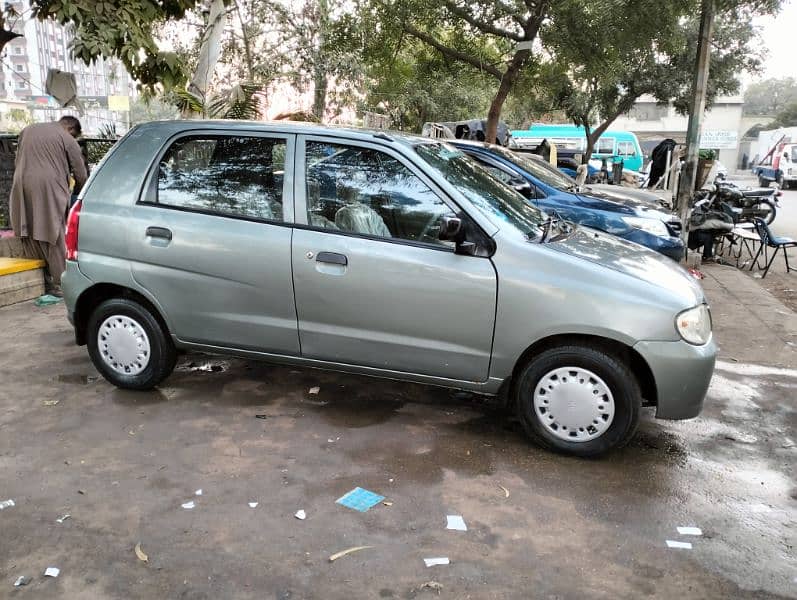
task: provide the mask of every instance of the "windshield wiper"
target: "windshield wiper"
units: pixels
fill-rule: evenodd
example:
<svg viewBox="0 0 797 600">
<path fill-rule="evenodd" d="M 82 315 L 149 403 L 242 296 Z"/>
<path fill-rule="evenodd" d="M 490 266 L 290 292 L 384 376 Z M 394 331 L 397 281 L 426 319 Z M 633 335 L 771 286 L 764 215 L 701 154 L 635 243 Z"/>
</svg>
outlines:
<svg viewBox="0 0 797 600">
<path fill-rule="evenodd" d="M 549 241 L 554 241 L 564 235 L 567 235 L 572 232 L 572 227 L 557 211 L 553 210 L 551 211 L 554 216 L 549 216 L 542 224 L 543 230 L 541 238 L 539 243 L 547 243 L 552 225 L 556 224 L 561 233 Z"/>
</svg>

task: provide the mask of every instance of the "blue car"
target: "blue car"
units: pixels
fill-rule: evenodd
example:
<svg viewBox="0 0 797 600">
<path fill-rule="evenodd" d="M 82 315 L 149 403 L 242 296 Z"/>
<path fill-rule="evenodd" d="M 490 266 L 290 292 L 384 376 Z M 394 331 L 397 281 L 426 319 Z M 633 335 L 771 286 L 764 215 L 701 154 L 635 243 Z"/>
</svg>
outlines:
<svg viewBox="0 0 797 600">
<path fill-rule="evenodd" d="M 614 186 L 608 190 L 604 187 L 597 189 L 586 186 L 579 187 L 573 179 L 534 155 L 513 152 L 500 146 L 456 140 L 446 141 L 474 159 L 495 176 L 525 195 L 531 203 L 548 213 L 556 212 L 562 217 L 581 225 L 603 231 L 643 245 L 679 262 L 684 257 L 684 244 L 680 237 L 681 225 L 679 218 L 659 204 L 640 199 L 638 194 L 624 192 L 622 187 Z"/>
</svg>

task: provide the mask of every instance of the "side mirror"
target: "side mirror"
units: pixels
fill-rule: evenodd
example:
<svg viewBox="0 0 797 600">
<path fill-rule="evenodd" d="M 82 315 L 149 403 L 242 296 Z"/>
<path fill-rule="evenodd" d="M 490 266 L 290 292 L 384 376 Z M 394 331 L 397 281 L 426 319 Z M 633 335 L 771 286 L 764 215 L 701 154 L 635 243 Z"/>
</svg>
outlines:
<svg viewBox="0 0 797 600">
<path fill-rule="evenodd" d="M 514 190 L 518 192 L 526 198 L 530 198 L 533 196 L 533 192 L 532 187 L 529 182 L 520 180 L 513 180 L 510 184 Z"/>
<path fill-rule="evenodd" d="M 462 221 L 457 217 L 441 217 L 440 229 L 438 237 L 441 241 L 451 241 L 458 242 L 460 239 L 463 232 Z"/>
</svg>

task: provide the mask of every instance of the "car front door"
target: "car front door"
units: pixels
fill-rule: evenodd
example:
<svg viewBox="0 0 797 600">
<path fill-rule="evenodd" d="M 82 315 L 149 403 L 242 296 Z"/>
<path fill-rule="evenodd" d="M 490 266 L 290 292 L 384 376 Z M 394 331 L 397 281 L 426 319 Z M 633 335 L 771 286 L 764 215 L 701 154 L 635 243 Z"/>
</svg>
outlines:
<svg viewBox="0 0 797 600">
<path fill-rule="evenodd" d="M 130 244 L 133 277 L 164 310 L 173 332 L 181 340 L 199 344 L 295 355 L 300 354 L 292 283 L 290 250 L 293 214 L 292 184 L 294 136 L 248 133 L 195 132 L 173 140 L 159 158 L 139 203 L 133 209 Z"/>
<path fill-rule="evenodd" d="M 456 254 L 453 243 L 438 240 L 441 218 L 454 215 L 456 210 L 421 172 L 397 152 L 377 144 L 300 136 L 297 143 L 297 223 L 305 222 L 294 231 L 292 257 L 295 294 L 302 356 L 331 362 L 459 380 L 484 381 L 488 376 L 495 319 L 497 278 L 490 258 Z"/>
</svg>

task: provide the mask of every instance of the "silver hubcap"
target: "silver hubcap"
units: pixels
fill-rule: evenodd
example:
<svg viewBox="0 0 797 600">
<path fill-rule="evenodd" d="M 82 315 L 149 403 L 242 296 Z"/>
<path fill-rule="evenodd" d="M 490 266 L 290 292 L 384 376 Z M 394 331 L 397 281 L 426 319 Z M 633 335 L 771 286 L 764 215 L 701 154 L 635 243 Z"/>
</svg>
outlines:
<svg viewBox="0 0 797 600">
<path fill-rule="evenodd" d="M 98 348 L 104 362 L 113 370 L 123 375 L 137 375 L 147 368 L 150 358 L 150 343 L 146 332 L 138 322 L 128 316 L 120 315 L 115 315 L 106 319 L 100 326 L 98 334 Z"/>
<path fill-rule="evenodd" d="M 539 380 L 534 391 L 533 401 L 536 414 L 541 423 L 556 437 L 571 442 L 584 442 L 597 438 L 607 431 L 613 421 L 615 409 L 612 393 L 604 381 L 591 371 L 578 367 L 563 367 L 551 371 Z"/>
</svg>

